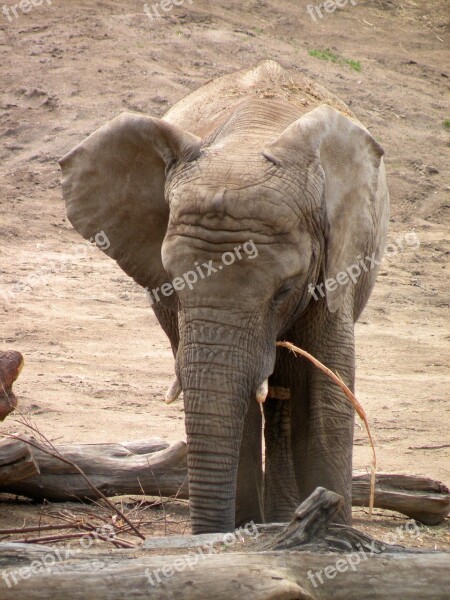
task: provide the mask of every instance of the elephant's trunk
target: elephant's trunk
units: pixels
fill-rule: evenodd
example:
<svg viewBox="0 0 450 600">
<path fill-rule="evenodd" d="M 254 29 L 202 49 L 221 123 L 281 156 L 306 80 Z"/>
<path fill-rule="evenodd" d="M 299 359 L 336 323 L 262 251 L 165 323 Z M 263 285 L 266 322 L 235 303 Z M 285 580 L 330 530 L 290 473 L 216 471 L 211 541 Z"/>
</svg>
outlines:
<svg viewBox="0 0 450 600">
<path fill-rule="evenodd" d="M 243 416 L 238 418 L 233 415 L 232 404 L 235 399 L 205 393 L 206 401 L 215 401 L 214 408 L 200 408 L 203 402 L 197 393 L 188 393 L 185 400 L 186 406 L 186 428 L 188 444 L 188 463 L 190 506 L 193 533 L 220 532 L 233 531 L 235 523 L 235 504 L 238 458 L 243 426 Z M 187 407 L 192 407 L 191 413 Z M 196 412 L 201 410 L 201 416 Z M 207 419 L 207 424 L 202 420 Z"/>
<path fill-rule="evenodd" d="M 226 335 L 223 343 L 213 343 L 200 340 L 183 347 L 178 367 L 184 394 L 185 416 L 188 450 L 188 465 L 190 508 L 193 533 L 220 532 L 233 531 L 235 524 L 236 485 L 240 446 L 245 416 L 254 385 L 253 369 L 245 367 L 247 351 L 241 347 L 232 346 L 226 343 Z"/>
</svg>

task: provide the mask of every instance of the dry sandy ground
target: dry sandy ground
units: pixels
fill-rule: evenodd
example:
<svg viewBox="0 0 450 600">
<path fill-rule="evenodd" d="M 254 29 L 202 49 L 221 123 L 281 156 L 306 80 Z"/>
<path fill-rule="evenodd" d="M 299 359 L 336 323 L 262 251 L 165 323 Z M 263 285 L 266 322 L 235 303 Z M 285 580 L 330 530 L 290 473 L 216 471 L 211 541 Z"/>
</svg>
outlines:
<svg viewBox="0 0 450 600">
<path fill-rule="evenodd" d="M 151 21 L 138 0 L 54 0 L 17 17 L 0 13 L 1 101 L 0 290 L 1 324 L 0 348 L 20 350 L 27 364 L 15 386 L 21 409 L 54 441 L 103 442 L 159 436 L 175 441 L 184 436 L 182 403 L 166 407 L 161 400 L 174 370 L 168 341 L 158 326 L 142 290 L 100 251 L 88 248 L 66 220 L 60 189 L 60 174 L 56 159 L 109 119 L 127 109 L 160 117 L 171 104 L 212 78 L 272 57 L 320 82 L 347 102 L 385 148 L 392 203 L 389 250 L 374 294 L 357 327 L 357 395 L 367 411 L 376 441 L 380 470 L 428 475 L 450 483 L 450 441 L 448 291 L 448 182 L 445 177 L 449 130 L 443 124 L 448 117 L 448 30 L 445 1 L 360 1 L 312 21 L 306 10 L 306 2 L 295 0 L 193 0 Z M 363 470 L 371 463 L 365 432 L 357 430 L 354 465 Z M 360 62 L 360 72 L 343 61 L 324 61 L 308 52 L 330 48 L 334 55 Z M 18 429 L 11 416 L 2 425 L 2 432 Z"/>
</svg>

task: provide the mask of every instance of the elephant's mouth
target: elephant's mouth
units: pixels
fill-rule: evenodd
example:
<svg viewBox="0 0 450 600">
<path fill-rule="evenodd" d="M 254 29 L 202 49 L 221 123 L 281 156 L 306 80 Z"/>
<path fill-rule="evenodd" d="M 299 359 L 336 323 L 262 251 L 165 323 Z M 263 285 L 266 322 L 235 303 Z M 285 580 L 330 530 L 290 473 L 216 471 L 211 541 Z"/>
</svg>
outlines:
<svg viewBox="0 0 450 600">
<path fill-rule="evenodd" d="M 266 378 L 256 390 L 256 401 L 263 404 L 268 396 L 275 399 L 284 400 L 290 400 L 290 389 L 277 386 L 269 386 L 269 382 Z M 164 399 L 166 404 L 171 404 L 178 399 L 182 391 L 181 385 L 176 375 L 167 390 Z"/>
</svg>

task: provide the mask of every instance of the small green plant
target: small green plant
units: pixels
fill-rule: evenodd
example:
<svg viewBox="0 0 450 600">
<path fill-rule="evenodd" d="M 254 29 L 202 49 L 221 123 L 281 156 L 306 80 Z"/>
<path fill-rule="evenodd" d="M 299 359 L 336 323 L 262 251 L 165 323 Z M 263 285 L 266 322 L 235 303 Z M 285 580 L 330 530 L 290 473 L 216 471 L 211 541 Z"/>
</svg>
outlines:
<svg viewBox="0 0 450 600">
<path fill-rule="evenodd" d="M 337 63 L 339 59 L 338 55 L 335 54 L 329 49 L 322 51 L 314 49 L 310 49 L 308 52 L 311 56 L 319 58 L 323 60 L 327 60 L 332 62 Z"/>
<path fill-rule="evenodd" d="M 450 119 L 445 119 L 443 122 L 444 127 L 450 129 Z"/>
<path fill-rule="evenodd" d="M 350 59 L 344 59 L 344 62 L 349 65 L 352 69 L 358 72 L 361 71 L 361 65 L 359 61 Z"/>
<path fill-rule="evenodd" d="M 307 51 L 311 56 L 316 57 L 320 59 L 330 61 L 334 63 L 341 64 L 346 64 L 351 68 L 356 71 L 361 71 L 361 65 L 359 61 L 345 58 L 334 53 L 330 49 L 320 50 L 315 49 L 311 49 Z"/>
</svg>

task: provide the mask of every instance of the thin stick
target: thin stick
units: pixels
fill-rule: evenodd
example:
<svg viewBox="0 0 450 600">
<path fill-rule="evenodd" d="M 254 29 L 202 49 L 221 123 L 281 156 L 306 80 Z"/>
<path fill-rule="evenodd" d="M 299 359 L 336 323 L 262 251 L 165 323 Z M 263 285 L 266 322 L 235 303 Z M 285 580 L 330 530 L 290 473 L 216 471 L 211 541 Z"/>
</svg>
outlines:
<svg viewBox="0 0 450 600">
<path fill-rule="evenodd" d="M 85 524 L 83 521 L 86 514 L 102 521 L 112 528 L 113 528 L 115 536 L 122 533 L 126 533 L 130 531 L 130 527 L 125 524 L 121 526 L 111 525 L 110 520 L 103 517 L 102 516 L 89 511 L 83 511 L 79 518 L 75 515 L 70 515 L 68 516 L 60 512 L 54 514 L 49 512 L 49 516 L 66 521 L 68 525 L 57 525 L 58 528 L 65 529 L 80 529 L 89 532 L 97 532 L 96 535 L 100 535 L 98 533 L 97 526 L 92 522 L 87 521 Z M 152 525 L 154 521 L 139 521 L 139 527 L 145 525 Z M 109 539 L 113 544 L 116 539 L 120 542 L 124 540 L 114 537 L 113 539 Z M 124 542 L 130 544 L 134 547 L 136 546 L 130 542 Z M 18 529 L 18 533 L 25 530 Z"/>
<path fill-rule="evenodd" d="M 22 414 L 18 422 L 37 434 L 40 439 L 41 445 L 35 447 L 47 454 L 54 457 L 71 466 L 81 475 L 91 489 L 101 497 L 109 507 L 121 517 L 128 524 L 138 537 L 144 540 L 146 539 L 135 526 L 128 519 L 125 514 L 112 503 L 90 480 L 82 470 L 81 468 L 71 461 L 63 457 L 61 454 L 49 439 L 28 419 Z M 29 440 L 21 440 L 33 446 L 35 444 Z M 9 437 L 20 439 L 19 437 L 11 433 Z M 50 446 L 51 451 L 47 450 L 46 446 Z"/>
<path fill-rule="evenodd" d="M 372 516 L 374 506 L 375 486 L 375 478 L 377 466 L 377 461 L 375 447 L 365 411 L 355 396 L 339 376 L 332 371 L 317 359 L 306 351 L 301 349 L 289 342 L 277 342 L 276 345 L 287 349 L 306 358 L 329 377 L 336 385 L 338 385 L 355 409 L 360 418 L 364 422 L 372 450 L 373 456 L 372 455 L 371 477 L 369 506 L 369 515 Z"/>
<path fill-rule="evenodd" d="M 138 537 L 145 541 L 145 536 L 136 528 L 120 509 L 119 509 L 96 487 L 85 474 L 81 468 L 71 461 L 65 458 L 55 449 L 51 451 L 45 448 L 43 445 L 35 443 L 30 440 L 14 434 L 7 434 L 6 437 L 10 437 L 18 440 L 30 445 L 43 452 L 60 460 L 75 469 L 82 477 L 95 494 L 99 495 L 113 511 L 117 513 L 130 527 Z"/>
<path fill-rule="evenodd" d="M 12 534 L 27 533 L 43 531 L 60 530 L 68 529 L 77 527 L 74 525 L 68 525 L 56 524 L 52 525 L 51 524 L 47 525 L 43 525 L 24 527 L 20 528 L 0 529 L 0 535 L 7 535 Z"/>
<path fill-rule="evenodd" d="M 89 530 L 86 532 L 82 532 L 49 536 L 44 536 L 36 538 L 25 538 L 13 541 L 16 543 L 37 543 L 62 542 L 75 539 L 81 539 L 89 536 L 89 531 L 93 530 Z M 107 537 L 100 534 L 96 533 L 96 537 L 104 541 L 113 543 L 116 547 L 129 548 L 135 548 L 136 545 L 120 538 L 115 538 L 112 540 Z"/>
<path fill-rule="evenodd" d="M 14 540 L 15 542 L 32 543 L 40 543 L 50 541 L 64 541 L 86 536 L 90 537 L 92 534 L 99 539 L 110 542 L 117 547 L 137 547 L 133 543 L 118 537 L 112 539 L 102 535 L 97 531 L 97 527 L 92 523 L 85 523 L 75 517 L 67 517 L 61 514 L 56 514 L 53 518 L 60 518 L 67 521 L 67 524 L 53 524 L 15 528 L 0 530 L 0 534 L 5 534 L 9 535 L 13 534 L 38 532 L 42 531 L 63 530 L 77 529 L 82 530 L 74 533 L 55 534 L 48 536 L 32 537 L 19 540 Z M 114 533 L 115 537 L 118 533 L 127 532 L 131 529 L 126 526 L 119 528 L 115 528 Z"/>
</svg>

